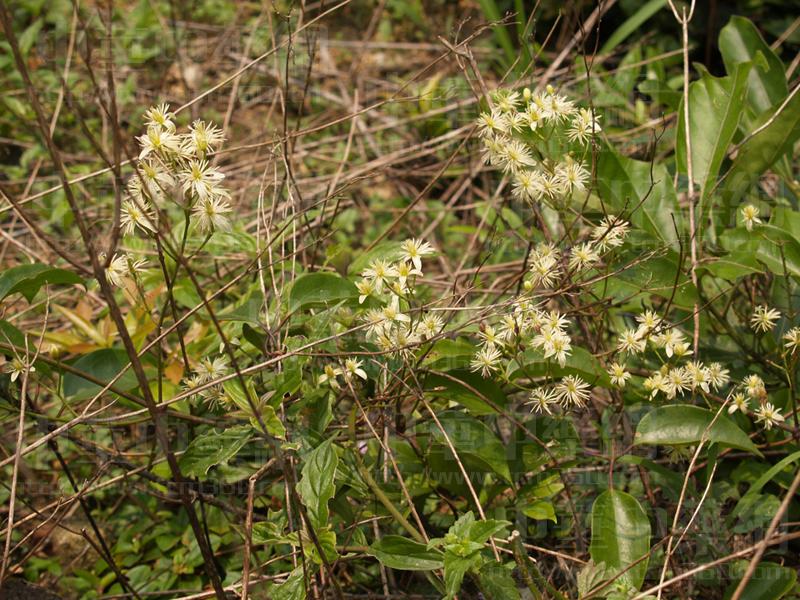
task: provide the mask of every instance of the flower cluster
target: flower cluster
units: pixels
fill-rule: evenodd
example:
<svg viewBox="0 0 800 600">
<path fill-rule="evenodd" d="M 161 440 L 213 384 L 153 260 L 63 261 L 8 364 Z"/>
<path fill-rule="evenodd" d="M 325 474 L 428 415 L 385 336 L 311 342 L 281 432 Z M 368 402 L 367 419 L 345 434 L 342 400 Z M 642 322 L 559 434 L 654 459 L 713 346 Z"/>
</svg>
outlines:
<svg viewBox="0 0 800 600">
<path fill-rule="evenodd" d="M 586 190 L 590 177 L 589 171 L 568 150 L 573 149 L 584 152 L 593 135 L 600 131 L 597 118 L 589 109 L 579 109 L 570 101 L 555 91 L 550 85 L 542 92 L 532 92 L 526 88 L 521 92 L 500 89 L 493 94 L 491 108 L 479 116 L 477 124 L 484 146 L 484 160 L 513 178 L 512 193 L 515 198 L 526 201 L 552 203 L 573 193 Z M 551 146 L 554 141 L 561 150 L 551 155 L 544 150 Z"/>
<path fill-rule="evenodd" d="M 128 181 L 127 196 L 121 207 L 121 224 L 124 235 L 131 235 L 138 231 L 150 236 L 158 231 L 159 217 L 168 200 L 191 214 L 191 222 L 201 233 L 209 234 L 216 230 L 227 230 L 231 227 L 228 215 L 232 210 L 228 191 L 222 185 L 225 175 L 208 162 L 208 157 L 224 140 L 222 131 L 214 125 L 200 120 L 195 120 L 185 133 L 178 133 L 174 120 L 175 116 L 165 103 L 146 111 L 147 129 L 145 134 L 137 138 L 141 148 L 136 172 Z"/>
<path fill-rule="evenodd" d="M 359 293 L 358 304 L 377 305 L 365 310 L 362 318 L 366 325 L 366 339 L 376 344 L 380 351 L 395 357 L 408 358 L 421 342 L 432 339 L 443 330 L 444 322 L 438 315 L 429 313 L 415 320 L 409 312 L 417 281 L 422 275 L 422 260 L 436 252 L 429 243 L 418 239 L 408 239 L 400 244 L 399 253 L 395 256 L 373 259 L 361 274 L 361 278 L 356 284 Z M 349 384 L 357 377 L 366 381 L 367 375 L 362 366 L 362 361 L 350 358 L 341 363 L 327 364 L 318 379 L 319 384 L 326 384 L 337 390 L 341 387 L 340 378 Z"/>
</svg>

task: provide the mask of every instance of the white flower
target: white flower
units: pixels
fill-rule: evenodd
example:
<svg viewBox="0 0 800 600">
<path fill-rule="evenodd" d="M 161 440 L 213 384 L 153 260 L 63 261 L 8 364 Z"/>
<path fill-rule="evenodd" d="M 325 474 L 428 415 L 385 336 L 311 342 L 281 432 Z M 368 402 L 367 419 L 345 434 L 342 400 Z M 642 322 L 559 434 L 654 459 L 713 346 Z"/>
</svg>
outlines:
<svg viewBox="0 0 800 600">
<path fill-rule="evenodd" d="M 36 370 L 33 365 L 28 365 L 20 359 L 15 357 L 9 362 L 5 363 L 3 370 L 8 373 L 10 373 L 10 378 L 11 382 L 15 381 L 26 372 L 35 372 Z"/>
<path fill-rule="evenodd" d="M 501 89 L 497 89 L 492 95 L 492 99 L 498 109 L 504 113 L 516 112 L 516 105 L 520 98 L 520 94 L 516 91 Z"/>
<path fill-rule="evenodd" d="M 506 116 L 500 110 L 495 109 L 490 112 L 481 113 L 477 120 L 480 135 L 485 137 L 509 132 L 509 124 Z"/>
<path fill-rule="evenodd" d="M 723 368 L 721 364 L 715 361 L 708 366 L 708 376 L 710 384 L 715 390 L 719 390 L 720 388 L 728 383 L 730 379 L 728 370 Z"/>
<path fill-rule="evenodd" d="M 619 386 L 621 388 L 625 387 L 627 379 L 631 378 L 631 374 L 625 370 L 625 364 L 621 365 L 617 363 L 613 363 L 607 371 L 609 375 L 612 384 Z"/>
<path fill-rule="evenodd" d="M 399 304 L 399 299 L 397 296 L 393 296 L 389 303 L 381 309 L 381 311 L 385 321 L 390 323 L 394 322 L 401 323 L 406 323 L 410 322 L 410 317 L 400 311 Z"/>
<path fill-rule="evenodd" d="M 530 201 L 538 197 L 541 193 L 541 181 L 542 177 L 540 173 L 536 171 L 525 170 L 521 170 L 514 174 L 514 183 L 512 189 L 512 196 L 517 199 L 521 200 Z"/>
<path fill-rule="evenodd" d="M 143 159 L 152 153 L 173 154 L 180 154 L 180 141 L 177 135 L 171 131 L 158 127 L 149 127 L 145 135 L 140 136 L 137 138 L 142 148 L 139 155 L 139 159 Z"/>
<path fill-rule="evenodd" d="M 228 363 L 226 358 L 220 356 L 213 359 L 203 358 L 194 370 L 198 377 L 200 377 L 203 383 L 215 380 L 225 375 L 228 369 Z"/>
<path fill-rule="evenodd" d="M 355 376 L 359 377 L 364 380 L 367 380 L 367 375 L 362 366 L 362 361 L 355 359 L 346 359 L 344 365 L 344 375 L 346 380 L 349 381 Z"/>
<path fill-rule="evenodd" d="M 591 236 L 602 252 L 614 247 L 617 247 L 622 245 L 627 234 L 630 226 L 628 222 L 612 215 L 609 215 L 602 220 L 600 224 L 593 229 Z"/>
<path fill-rule="evenodd" d="M 770 403 L 766 401 L 759 409 L 755 411 L 757 422 L 762 423 L 766 430 L 770 430 L 775 425 L 784 421 L 785 420 L 784 416 L 780 414 L 780 409 L 776 408 Z"/>
<path fill-rule="evenodd" d="M 183 149 L 185 153 L 199 157 L 204 157 L 208 153 L 214 151 L 218 145 L 222 143 L 225 139 L 221 129 L 212 123 L 208 124 L 201 120 L 195 120 L 192 124 L 183 145 Z"/>
<path fill-rule="evenodd" d="M 535 161 L 528 147 L 524 142 L 517 140 L 511 140 L 503 145 L 501 152 L 501 164 L 504 172 L 514 173 L 531 166 L 535 165 Z"/>
<path fill-rule="evenodd" d="M 495 329 L 490 325 L 484 325 L 477 335 L 482 339 L 482 343 L 486 345 L 492 345 L 503 346 L 503 341 L 500 336 L 496 333 Z"/>
<path fill-rule="evenodd" d="M 230 222 L 226 214 L 231 212 L 232 208 L 223 197 L 217 197 L 209 196 L 198 201 L 192 208 L 192 215 L 195 217 L 198 228 L 203 232 L 210 232 L 216 230 L 221 230 L 226 231 L 230 230 Z"/>
<path fill-rule="evenodd" d="M 367 324 L 367 337 L 381 337 L 391 325 L 384 315 L 383 310 L 379 309 L 371 309 L 365 314 L 364 319 Z"/>
<path fill-rule="evenodd" d="M 480 372 L 483 378 L 487 378 L 495 371 L 499 369 L 499 363 L 502 357 L 502 353 L 493 346 L 486 346 L 479 350 L 475 355 L 470 365 L 473 372 Z"/>
<path fill-rule="evenodd" d="M 741 393 L 737 393 L 731 396 L 731 403 L 728 409 L 728 413 L 732 414 L 738 411 L 743 414 L 747 414 L 749 407 L 747 397 Z"/>
<path fill-rule="evenodd" d="M 359 293 L 359 304 L 361 304 L 370 296 L 375 292 L 375 286 L 372 280 L 367 279 L 363 279 L 355 283 Z"/>
<path fill-rule="evenodd" d="M 674 355 L 681 356 L 685 354 L 688 346 L 683 340 L 683 334 L 679 329 L 671 328 L 658 335 L 651 338 L 653 344 L 657 347 L 663 347 L 668 358 Z"/>
<path fill-rule="evenodd" d="M 785 347 L 791 354 L 794 354 L 800 346 L 800 328 L 794 327 L 784 334 L 783 339 L 786 340 Z"/>
<path fill-rule="evenodd" d="M 684 368 L 679 367 L 670 369 L 666 376 L 667 397 L 671 399 L 687 390 L 691 388 L 691 377 Z"/>
<path fill-rule="evenodd" d="M 599 254 L 595 251 L 592 243 L 588 242 L 573 247 L 570 254 L 569 267 L 574 270 L 582 269 L 591 266 L 599 260 Z"/>
<path fill-rule="evenodd" d="M 644 380 L 643 384 L 646 390 L 651 391 L 650 398 L 652 399 L 660 392 L 666 394 L 669 392 L 670 387 L 668 381 L 661 372 L 656 372 Z"/>
<path fill-rule="evenodd" d="M 754 330 L 758 332 L 766 332 L 772 330 L 776 321 L 780 318 L 781 314 L 780 312 L 762 305 L 757 307 L 751 319 L 751 325 Z"/>
<path fill-rule="evenodd" d="M 640 335 L 638 330 L 629 329 L 622 333 L 618 339 L 617 349 L 631 354 L 635 354 L 643 352 L 645 349 L 646 342 Z"/>
<path fill-rule="evenodd" d="M 685 371 L 689 379 L 692 391 L 699 387 L 704 392 L 709 393 L 711 380 L 709 369 L 700 362 L 698 361 L 691 361 L 686 363 L 685 367 Z"/>
<path fill-rule="evenodd" d="M 575 161 L 568 156 L 566 162 L 558 165 L 554 176 L 555 182 L 563 188 L 567 192 L 571 192 L 574 190 L 582 191 L 586 189 L 586 185 L 589 180 L 590 174 L 580 163 Z"/>
<path fill-rule="evenodd" d="M 759 208 L 753 205 L 747 205 L 741 209 L 741 213 L 745 226 L 748 231 L 752 231 L 754 224 L 758 224 L 762 223 L 761 219 L 758 216 L 760 212 Z"/>
<path fill-rule="evenodd" d="M 326 383 L 336 390 L 342 388 L 337 379 L 337 377 L 343 374 L 342 370 L 340 367 L 329 364 L 324 367 L 324 372 L 319 376 L 318 381 L 319 386 Z"/>
<path fill-rule="evenodd" d="M 558 401 L 566 407 L 572 405 L 578 407 L 583 407 L 590 396 L 589 392 L 590 388 L 589 384 L 583 381 L 580 377 L 572 375 L 566 375 L 554 388 Z"/>
<path fill-rule="evenodd" d="M 145 160 L 138 163 L 139 174 L 133 176 L 129 182 L 129 190 L 139 198 L 142 194 L 142 182 L 147 191 L 149 198 L 154 200 L 163 196 L 164 190 L 172 187 L 175 183 L 171 174 L 161 167 L 158 162 L 150 160 Z"/>
<path fill-rule="evenodd" d="M 124 235 L 132 235 L 135 231 L 137 227 L 145 231 L 157 232 L 154 223 L 155 217 L 150 212 L 146 200 L 140 199 L 138 200 L 126 200 L 122 202 L 120 216 L 120 223 Z"/>
<path fill-rule="evenodd" d="M 531 412 L 551 414 L 551 406 L 557 402 L 558 400 L 556 392 L 551 388 L 540 387 L 533 390 L 530 395 L 530 399 L 525 403 L 531 405 Z"/>
<path fill-rule="evenodd" d="M 435 314 L 427 314 L 422 319 L 419 325 L 419 328 L 423 337 L 428 339 L 434 337 L 440 333 L 444 326 L 442 318 Z"/>
<path fill-rule="evenodd" d="M 585 144 L 589 141 L 593 134 L 601 131 L 598 121 L 599 117 L 594 115 L 589 109 L 579 109 L 578 114 L 573 117 L 570 127 L 567 132 L 568 140 Z"/>
<path fill-rule="evenodd" d="M 758 399 L 764 398 L 766 395 L 765 385 L 761 377 L 755 374 L 751 374 L 744 379 L 742 383 L 745 387 L 747 393 L 751 398 Z"/>
<path fill-rule="evenodd" d="M 637 315 L 636 320 L 639 324 L 639 332 L 643 335 L 648 333 L 654 330 L 661 324 L 662 320 L 658 315 L 658 314 L 651 310 L 646 310 L 643 314 Z"/>
<path fill-rule="evenodd" d="M 384 284 L 388 284 L 390 279 L 397 277 L 397 269 L 386 260 L 377 259 L 372 261 L 368 267 L 362 271 L 361 276 L 372 281 L 376 292 L 381 294 Z"/>
<path fill-rule="evenodd" d="M 410 263 L 404 262 L 399 262 L 396 267 L 397 271 L 397 286 L 398 290 L 402 295 L 409 291 L 407 283 L 409 278 L 416 276 L 422 276 L 422 272 L 418 269 L 414 268 Z"/>
<path fill-rule="evenodd" d="M 115 254 L 108 267 L 106 267 L 105 272 L 106 279 L 113 285 L 119 287 L 124 287 L 124 281 L 129 272 L 128 261 L 126 255 Z M 105 261 L 105 257 L 101 255 L 100 257 L 101 261 Z"/>
<path fill-rule="evenodd" d="M 190 160 L 185 170 L 179 173 L 179 177 L 182 183 L 182 188 L 184 192 L 196 195 L 201 201 L 213 196 L 222 196 L 226 193 L 219 187 L 225 175 L 215 168 L 210 166 L 206 160 Z"/>
<path fill-rule="evenodd" d="M 175 125 L 173 119 L 175 119 L 175 114 L 169 111 L 169 104 L 163 103 L 155 107 L 149 108 L 145 113 L 146 122 L 149 127 L 159 127 L 171 132 L 175 132 Z"/>
</svg>

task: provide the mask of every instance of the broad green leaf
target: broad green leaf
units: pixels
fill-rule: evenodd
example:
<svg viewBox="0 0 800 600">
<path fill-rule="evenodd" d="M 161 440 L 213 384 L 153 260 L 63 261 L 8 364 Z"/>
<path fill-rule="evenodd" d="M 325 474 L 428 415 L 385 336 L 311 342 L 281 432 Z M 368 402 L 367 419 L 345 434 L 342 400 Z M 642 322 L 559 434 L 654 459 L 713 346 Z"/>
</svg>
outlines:
<svg viewBox="0 0 800 600">
<path fill-rule="evenodd" d="M 672 178 L 663 164 L 653 165 L 649 162 L 639 161 L 622 156 L 612 149 L 604 149 L 600 155 L 597 166 L 599 191 L 602 198 L 620 218 L 629 218 L 632 224 L 653 235 L 658 240 L 678 251 L 679 247 L 678 236 L 684 231 Z"/>
<path fill-rule="evenodd" d="M 102 382 L 104 386 L 117 376 L 130 362 L 126 353 L 120 349 L 101 349 L 82 356 L 70 365 L 75 369 L 93 377 L 97 381 Z M 91 381 L 73 372 L 65 372 L 63 380 L 63 392 L 65 396 L 77 400 L 82 400 L 92 397 L 101 391 L 102 387 Z M 138 381 L 132 370 L 128 369 L 112 387 L 122 391 L 128 391 L 134 389 L 138 386 Z"/>
<path fill-rule="evenodd" d="M 755 64 L 748 76 L 747 100 L 756 115 L 762 113 L 786 97 L 788 89 L 782 62 L 766 43 L 753 23 L 744 17 L 733 16 L 721 31 L 719 38 L 719 48 L 728 74 L 733 73 L 737 64 L 751 62 Z"/>
<path fill-rule="evenodd" d="M 800 137 L 800 93 L 796 93 L 781 109 L 780 104 L 770 107 L 760 115 L 754 124 L 754 130 L 764 127 L 742 143 L 725 178 L 721 193 L 726 208 L 732 210 L 741 198 L 778 159 L 792 150 L 795 143 Z"/>
<path fill-rule="evenodd" d="M 470 541 L 483 544 L 489 540 L 489 538 L 507 529 L 511 523 L 503 520 L 487 519 L 485 520 L 475 521 L 471 526 L 469 530 L 469 537 Z"/>
<path fill-rule="evenodd" d="M 358 297 L 358 292 L 356 286 L 348 280 L 336 274 L 324 272 L 303 274 L 294 281 L 289 296 L 289 310 L 293 312 L 310 306 L 334 303 Z"/>
<path fill-rule="evenodd" d="M 541 352 L 531 349 L 526 351 L 516 360 L 511 362 L 509 368 L 510 372 L 509 379 L 513 380 L 519 378 L 533 378 L 548 375 L 555 377 L 562 377 L 568 375 L 577 375 L 592 385 L 604 387 L 610 387 L 610 381 L 607 372 L 602 367 L 596 357 L 582 347 L 573 347 L 571 353 L 567 358 L 565 366 L 561 367 L 555 360 L 543 360 Z"/>
<path fill-rule="evenodd" d="M 739 449 L 761 455 L 747 434 L 724 414 L 719 415 L 713 425 L 709 427 L 716 414 L 700 407 L 689 405 L 669 405 L 656 408 L 643 417 L 638 425 L 634 439 L 635 445 L 670 445 L 697 444 L 705 435 L 708 442 Z"/>
<path fill-rule="evenodd" d="M 755 253 L 744 250 L 736 250 L 723 257 L 715 259 L 711 258 L 706 262 L 701 263 L 699 268 L 707 271 L 717 277 L 728 280 L 735 280 L 743 276 L 755 273 L 762 273 L 764 270 L 762 266 L 758 261 Z"/>
<path fill-rule="evenodd" d="M 796 569 L 769 562 L 760 562 L 756 568 L 755 572 L 746 586 L 741 597 L 742 600 L 778 600 L 791 591 L 797 581 L 798 574 Z M 750 561 L 742 560 L 732 563 L 731 568 L 735 575 L 735 581 L 726 589 L 724 597 L 727 600 L 732 596 Z"/>
<path fill-rule="evenodd" d="M 505 447 L 492 431 L 482 422 L 462 413 L 450 411 L 438 416 L 439 421 L 460 458 L 466 462 L 473 461 L 479 465 L 484 466 L 511 483 L 511 475 L 506 458 Z M 430 423 L 430 432 L 436 442 L 446 448 L 446 454 L 450 454 L 449 447 L 442 432 L 435 423 Z"/>
<path fill-rule="evenodd" d="M 487 562 L 479 569 L 478 576 L 480 585 L 487 598 L 495 600 L 520 600 L 520 594 L 512 575 L 512 570 L 503 565 L 496 562 Z"/>
<path fill-rule="evenodd" d="M 270 435 L 283 440 L 286 433 L 284 425 L 277 415 L 274 407 L 259 400 L 252 380 L 247 380 L 246 384 L 249 396 L 259 413 L 260 421 L 256 417 L 240 382 L 235 379 L 223 383 L 223 388 L 227 397 L 251 419 L 251 425 L 260 431 L 262 423 Z"/>
<path fill-rule="evenodd" d="M 253 429 L 248 425 L 228 428 L 220 432 L 212 430 L 197 436 L 192 440 L 184 454 L 180 457 L 179 464 L 184 475 L 191 477 L 204 477 L 211 467 L 226 462 L 235 456 L 238 452 L 253 436 Z"/>
<path fill-rule="evenodd" d="M 304 575 L 305 567 L 299 566 L 292 571 L 286 581 L 280 584 L 272 585 L 269 590 L 269 598 L 272 600 L 305 600 L 306 594 Z"/>
<path fill-rule="evenodd" d="M 641 26 L 667 4 L 667 0 L 650 0 L 638 6 L 638 9 L 611 34 L 601 48 L 599 54 L 609 54 L 620 44 L 626 40 L 632 34 L 640 30 Z"/>
<path fill-rule="evenodd" d="M 595 563 L 603 563 L 617 574 L 641 558 L 646 556 L 650 549 L 650 523 L 646 514 L 639 503 L 633 496 L 619 490 L 608 490 L 599 495 L 592 508 L 591 523 L 591 534 L 590 556 Z M 645 558 L 619 576 L 621 580 L 639 590 L 643 582 L 647 571 L 648 558 Z"/>
<path fill-rule="evenodd" d="M 750 63 L 736 64 L 733 74 L 723 78 L 716 78 L 704 70 L 700 79 L 689 85 L 689 113 L 693 175 L 693 179 L 699 184 L 701 191 L 701 198 L 705 198 L 715 184 L 724 158 L 740 122 L 744 97 L 747 87 L 747 77 L 751 67 Z M 677 123 L 676 156 L 682 172 L 687 173 L 686 146 L 683 105 L 681 105 Z"/>
<path fill-rule="evenodd" d="M 451 599 L 460 592 L 463 579 L 467 571 L 476 566 L 481 559 L 479 551 L 466 557 L 459 556 L 451 552 L 445 552 L 444 559 L 444 575 L 447 600 Z"/>
<path fill-rule="evenodd" d="M 466 408 L 471 414 L 476 416 L 494 414 L 498 412 L 491 404 L 502 409 L 507 405 L 507 398 L 501 387 L 494 382 L 466 369 L 458 369 L 446 373 L 447 376 L 435 373 L 431 373 L 425 377 L 423 384 L 425 390 L 433 396 L 445 398 L 457 402 Z"/>
<path fill-rule="evenodd" d="M 51 267 L 47 265 L 37 263 L 17 266 L 3 271 L 0 275 L 0 301 L 15 293 L 21 293 L 30 303 L 44 283 L 57 284 L 83 284 L 83 280 L 76 274 L 69 270 Z"/>
<path fill-rule="evenodd" d="M 428 549 L 425 545 L 401 536 L 393 535 L 388 535 L 372 544 L 369 548 L 368 553 L 376 558 L 386 567 L 401 570 L 422 570 L 426 571 L 443 568 L 443 554 L 435 549 Z"/>
<path fill-rule="evenodd" d="M 549 520 L 555 523 L 557 520 L 554 507 L 551 501 L 543 500 L 539 500 L 521 508 L 524 515 L 536 520 Z"/>
<path fill-rule="evenodd" d="M 800 452 L 795 452 L 779 461 L 764 473 L 753 483 L 745 494 L 740 499 L 726 521 L 729 525 L 733 523 L 737 516 L 744 513 L 758 500 L 761 489 L 777 475 L 784 470 L 790 465 L 800 459 Z"/>
<path fill-rule="evenodd" d="M 298 484 L 297 489 L 307 509 L 312 525 L 316 528 L 321 528 L 327 526 L 329 513 L 328 502 L 335 494 L 335 474 L 339 459 L 333 444 L 333 440 L 329 439 L 307 454 L 302 470 L 302 476 Z"/>
</svg>

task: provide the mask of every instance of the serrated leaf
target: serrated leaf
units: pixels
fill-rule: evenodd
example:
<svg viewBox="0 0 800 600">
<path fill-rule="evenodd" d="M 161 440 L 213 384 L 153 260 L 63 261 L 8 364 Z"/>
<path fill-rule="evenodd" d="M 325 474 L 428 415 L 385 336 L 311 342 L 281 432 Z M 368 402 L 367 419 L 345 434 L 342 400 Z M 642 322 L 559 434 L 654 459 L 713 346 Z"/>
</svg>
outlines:
<svg viewBox="0 0 800 600">
<path fill-rule="evenodd" d="M 429 549 L 425 545 L 401 536 L 393 535 L 388 535 L 370 545 L 368 553 L 380 561 L 386 567 L 401 570 L 421 570 L 425 571 L 443 568 L 443 554 L 437 550 Z"/>
<path fill-rule="evenodd" d="M 180 458 L 179 465 L 184 474 L 191 477 L 204 477 L 210 468 L 221 463 L 225 463 L 235 456 L 238 452 L 253 436 L 253 429 L 248 425 L 229 428 L 219 432 L 212 430 L 194 438 L 185 452 Z"/>
<path fill-rule="evenodd" d="M 633 496 L 619 490 L 608 490 L 599 495 L 592 508 L 590 556 L 595 563 L 604 563 L 616 574 L 627 568 L 625 572 L 620 575 L 620 580 L 639 589 L 643 583 L 647 570 L 648 559 L 641 560 L 635 566 L 628 568 L 632 564 L 646 555 L 650 549 L 650 523 L 646 514 L 639 503 Z"/>
<path fill-rule="evenodd" d="M 51 267 L 47 265 L 37 263 L 18 266 L 4 270 L 0 277 L 0 301 L 15 293 L 21 293 L 30 303 L 44 283 L 57 284 L 83 284 L 83 280 L 76 274 L 69 270 Z"/>
<path fill-rule="evenodd" d="M 689 405 L 670 405 L 656 408 L 643 417 L 639 423 L 634 438 L 634 445 L 673 445 L 696 444 L 705 436 L 709 443 L 716 443 L 760 455 L 759 451 L 747 435 L 732 421 L 726 416 L 720 413 L 713 425 L 709 428 L 716 414 L 700 407 Z"/>
</svg>

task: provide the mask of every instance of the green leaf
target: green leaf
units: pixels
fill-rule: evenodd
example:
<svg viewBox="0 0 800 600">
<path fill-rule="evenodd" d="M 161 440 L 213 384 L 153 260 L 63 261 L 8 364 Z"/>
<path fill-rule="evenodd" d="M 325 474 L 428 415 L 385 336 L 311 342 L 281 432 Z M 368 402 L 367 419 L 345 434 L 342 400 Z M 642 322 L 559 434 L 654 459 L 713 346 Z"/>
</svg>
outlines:
<svg viewBox="0 0 800 600">
<path fill-rule="evenodd" d="M 672 445 L 695 444 L 702 439 L 707 429 L 706 439 L 711 443 L 716 443 L 760 455 L 759 451 L 747 435 L 732 421 L 721 413 L 716 419 L 713 426 L 709 427 L 715 417 L 715 413 L 697 406 L 685 405 L 670 405 L 656 408 L 643 417 L 639 423 L 634 438 L 634 445 Z"/>
<path fill-rule="evenodd" d="M 780 105 L 771 106 L 760 115 L 754 125 L 754 129 L 764 126 L 760 131 L 742 143 L 738 151 L 731 167 L 725 176 L 725 180 L 721 193 L 726 207 L 732 207 L 769 168 L 784 155 L 791 151 L 795 143 L 800 137 L 800 93 L 796 93 L 779 112 Z"/>
<path fill-rule="evenodd" d="M 335 495 L 335 474 L 339 459 L 333 444 L 333 440 L 329 439 L 324 442 L 305 456 L 305 462 L 302 469 L 302 477 L 298 484 L 297 489 L 307 509 L 312 525 L 316 528 L 321 528 L 327 525 L 329 516 L 328 501 Z"/>
<path fill-rule="evenodd" d="M 736 250 L 723 257 L 718 258 L 711 261 L 702 263 L 699 268 L 707 271 L 713 275 L 720 278 L 733 281 L 743 276 L 755 273 L 761 273 L 765 270 L 758 262 L 756 255 L 752 252 L 745 250 Z"/>
<path fill-rule="evenodd" d="M 445 586 L 447 594 L 447 600 L 451 599 L 460 592 L 463 579 L 467 571 L 474 567 L 481 559 L 479 551 L 467 557 L 459 556 L 451 552 L 445 552 L 444 559 L 444 572 Z"/>
<path fill-rule="evenodd" d="M 492 431 L 482 422 L 462 413 L 452 411 L 441 414 L 438 418 L 445 432 L 462 460 L 467 459 L 487 468 L 503 478 L 508 482 L 512 482 L 510 470 L 507 463 L 505 447 Z M 449 455 L 449 447 L 442 432 L 434 423 L 430 423 L 430 432 L 434 439 L 440 444 L 446 447 Z"/>
<path fill-rule="evenodd" d="M 15 293 L 21 293 L 30 303 L 44 283 L 57 284 L 84 284 L 83 280 L 73 272 L 65 269 L 55 268 L 42 264 L 37 263 L 18 266 L 5 270 L 0 276 L 0 301 Z"/>
<path fill-rule="evenodd" d="M 722 162 L 738 128 L 742 112 L 743 101 L 747 86 L 747 78 L 751 67 L 750 63 L 736 64 L 733 75 L 717 79 L 704 70 L 700 79 L 689 85 L 689 115 L 691 139 L 693 178 L 701 187 L 701 198 L 705 198 L 714 187 Z M 687 173 L 686 146 L 684 119 L 684 108 L 682 103 L 679 113 L 677 129 L 676 156 L 681 171 Z"/>
<path fill-rule="evenodd" d="M 507 398 L 501 387 L 490 379 L 483 378 L 478 374 L 465 369 L 458 369 L 448 372 L 446 376 L 433 373 L 427 375 L 423 383 L 424 389 L 429 392 L 432 396 L 445 398 L 457 402 L 468 409 L 469 413 L 478 416 L 482 415 L 497 414 L 497 410 L 484 399 L 487 399 L 497 407 L 506 408 Z"/>
<path fill-rule="evenodd" d="M 503 520 L 487 519 L 474 522 L 469 529 L 469 537 L 470 541 L 483 544 L 489 540 L 489 538 L 506 529 L 511 523 Z"/>
<path fill-rule="evenodd" d="M 568 356 L 564 368 L 552 360 L 544 360 L 540 351 L 531 349 L 525 351 L 520 358 L 511 362 L 509 379 L 513 380 L 521 377 L 525 378 L 529 377 L 533 378 L 548 375 L 552 377 L 562 377 L 568 375 L 577 375 L 592 385 L 604 387 L 611 387 L 610 380 L 607 373 L 595 356 L 582 347 L 573 347 L 570 355 Z"/>
<path fill-rule="evenodd" d="M 755 481 L 741 498 L 726 520 L 728 525 L 732 525 L 738 515 L 745 513 L 758 499 L 761 489 L 777 475 L 784 470 L 791 464 L 800 458 L 800 452 L 795 452 L 781 460 L 770 468 Z"/>
<path fill-rule="evenodd" d="M 551 501 L 544 500 L 538 500 L 522 508 L 522 513 L 531 518 L 537 520 L 549 520 L 555 523 L 557 520 L 554 507 Z"/>
<path fill-rule="evenodd" d="M 95 351 L 78 358 L 71 366 L 75 369 L 93 377 L 94 379 L 103 383 L 103 387 L 121 372 L 130 362 L 126 353 L 120 349 L 112 349 L 108 348 Z M 72 372 L 65 372 L 63 380 L 63 392 L 65 396 L 78 400 L 89 399 L 101 391 L 101 386 Z M 138 388 L 138 381 L 132 370 L 128 369 L 112 387 L 118 390 L 127 391 Z"/>
<path fill-rule="evenodd" d="M 647 555 L 650 549 L 650 524 L 646 514 L 639 503 L 633 496 L 619 490 L 606 490 L 596 499 L 592 509 L 590 556 L 595 563 L 603 563 L 617 574 L 636 561 Z M 643 583 L 647 570 L 648 558 L 643 559 L 620 576 L 620 580 L 639 589 Z"/>
<path fill-rule="evenodd" d="M 788 92 L 788 88 L 782 62 L 766 43 L 753 23 L 744 17 L 733 16 L 725 27 L 721 30 L 719 38 L 719 47 L 727 72 L 731 75 L 738 64 L 750 62 L 755 64 L 748 76 L 747 101 L 753 110 L 753 114 L 760 114 L 785 98 Z"/>
<path fill-rule="evenodd" d="M 290 312 L 316 305 L 324 305 L 358 297 L 358 290 L 352 282 L 336 274 L 324 272 L 316 272 L 302 275 L 296 279 L 291 288 L 289 296 L 289 308 Z"/>
<path fill-rule="evenodd" d="M 485 597 L 495 600 L 520 600 L 520 594 L 512 575 L 510 569 L 503 565 L 495 562 L 487 562 L 481 568 L 478 573 L 479 582 Z"/>
<path fill-rule="evenodd" d="M 606 54 L 611 53 L 616 47 L 627 39 L 632 34 L 638 31 L 645 22 L 658 12 L 661 8 L 667 4 L 667 0 L 651 0 L 640 5 L 638 9 L 611 34 L 601 48 L 599 54 Z"/>
<path fill-rule="evenodd" d="M 306 594 L 304 575 L 304 571 L 305 567 L 299 566 L 292 571 L 286 581 L 280 584 L 272 585 L 269 590 L 269 598 L 272 600 L 305 600 Z"/>
<path fill-rule="evenodd" d="M 798 575 L 796 569 L 787 567 L 771 562 L 760 562 L 757 567 L 752 577 L 746 586 L 741 597 L 742 600 L 778 600 L 792 590 L 797 580 Z M 727 588 L 724 596 L 726 600 L 732 596 L 750 561 L 742 560 L 732 563 L 731 569 L 736 575 L 736 581 Z"/>
<path fill-rule="evenodd" d="M 443 553 L 433 549 L 428 549 L 426 545 L 397 535 L 388 535 L 370 545 L 368 553 L 376 558 L 386 567 L 401 570 L 420 570 L 427 571 L 443 568 Z"/>
<path fill-rule="evenodd" d="M 192 440 L 184 454 L 180 458 L 179 465 L 185 476 L 192 477 L 204 477 L 211 467 L 228 461 L 235 456 L 238 452 L 253 436 L 252 428 L 248 425 L 227 428 L 220 432 L 213 430 L 197 436 Z"/>
<path fill-rule="evenodd" d="M 630 219 L 632 224 L 649 233 L 677 251 L 680 247 L 678 237 L 683 229 L 674 186 L 665 164 L 653 165 L 649 162 L 639 161 L 622 156 L 612 149 L 605 149 L 600 155 L 598 162 L 598 185 L 601 197 L 612 206 L 618 217 Z"/>
</svg>

